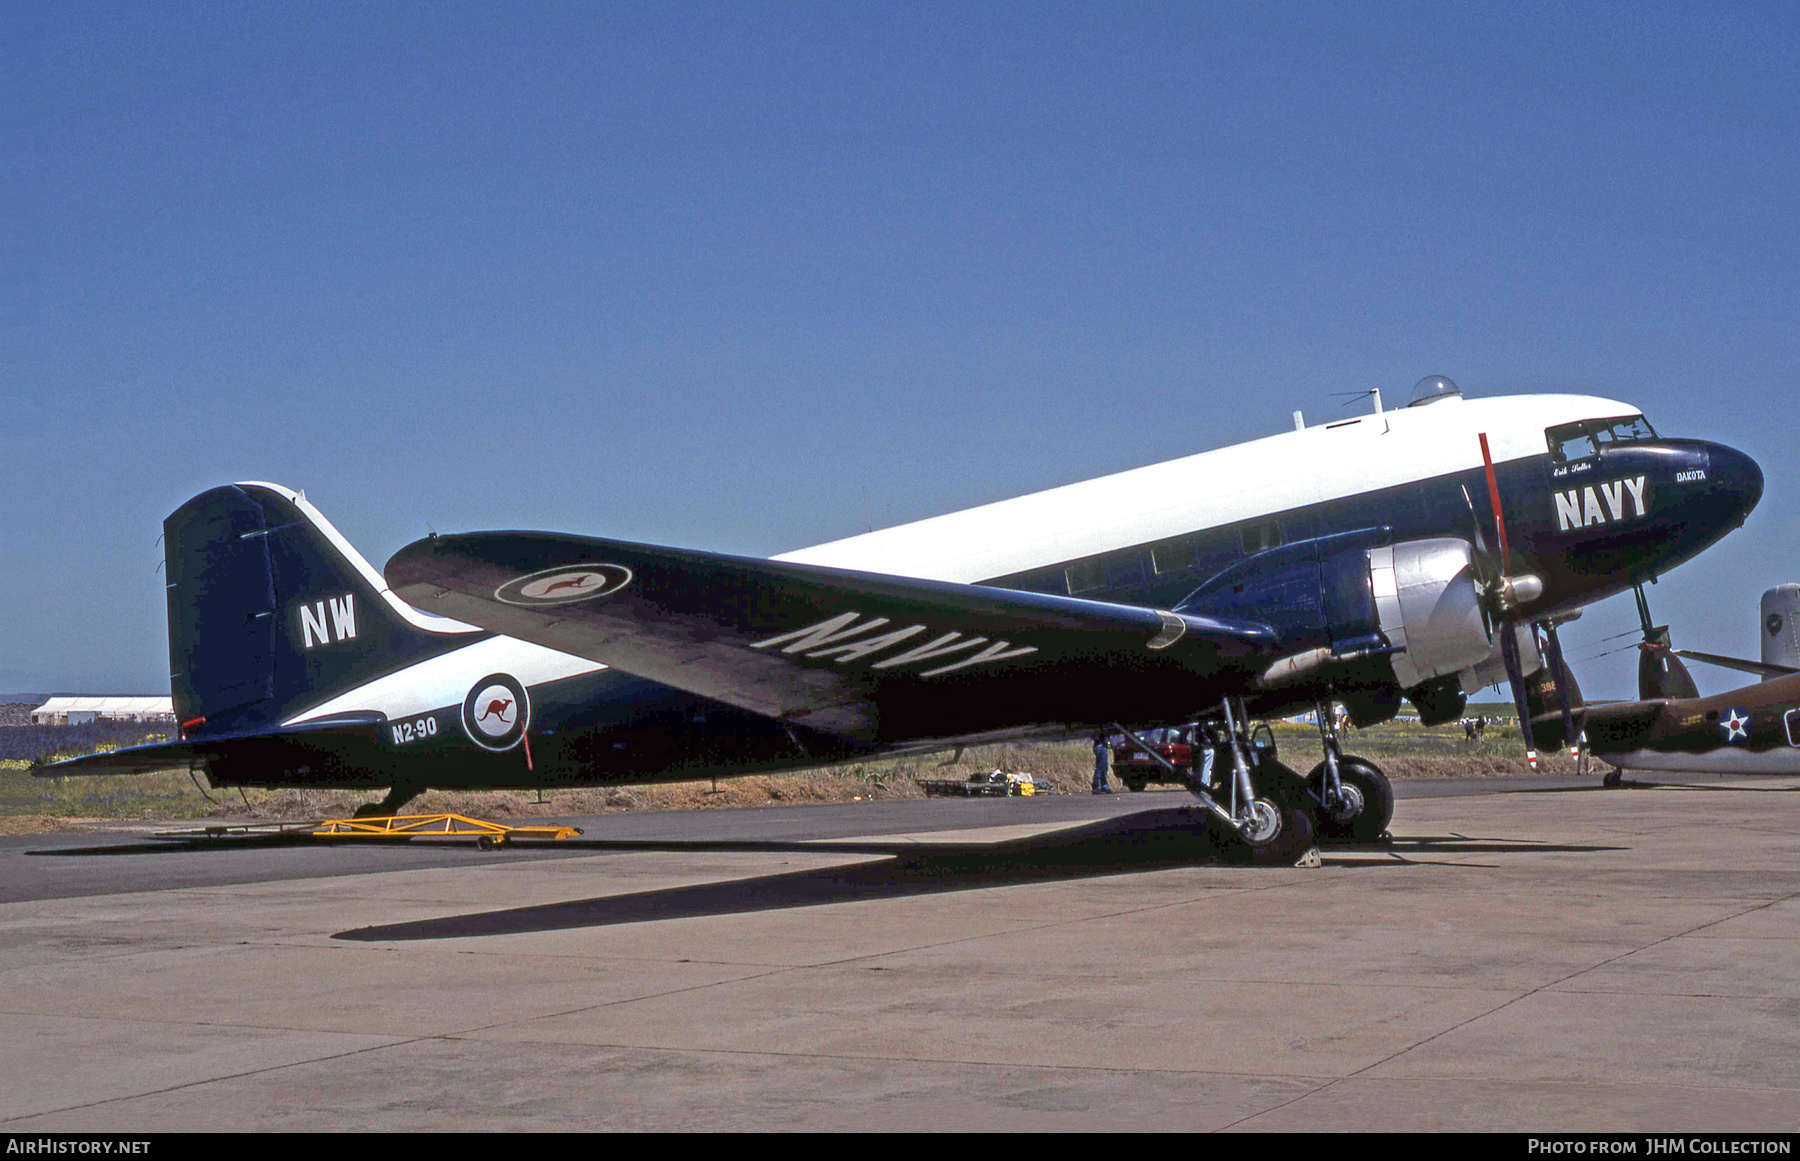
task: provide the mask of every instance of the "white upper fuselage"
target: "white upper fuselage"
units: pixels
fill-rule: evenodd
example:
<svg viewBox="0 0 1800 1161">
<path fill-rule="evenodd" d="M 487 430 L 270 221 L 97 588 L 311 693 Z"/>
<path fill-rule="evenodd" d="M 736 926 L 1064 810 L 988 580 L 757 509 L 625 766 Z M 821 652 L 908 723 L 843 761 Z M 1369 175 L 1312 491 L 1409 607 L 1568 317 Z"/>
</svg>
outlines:
<svg viewBox="0 0 1800 1161">
<path fill-rule="evenodd" d="M 1545 428 L 1579 420 L 1640 414 L 1640 409 L 1615 400 L 1579 395 L 1522 395 L 1474 399 L 1447 397 L 1431 403 L 1298 430 L 786 553 L 776 560 L 963 583 L 973 583 L 1480 466 L 1479 433 L 1486 433 L 1495 463 L 1547 453 Z"/>
</svg>

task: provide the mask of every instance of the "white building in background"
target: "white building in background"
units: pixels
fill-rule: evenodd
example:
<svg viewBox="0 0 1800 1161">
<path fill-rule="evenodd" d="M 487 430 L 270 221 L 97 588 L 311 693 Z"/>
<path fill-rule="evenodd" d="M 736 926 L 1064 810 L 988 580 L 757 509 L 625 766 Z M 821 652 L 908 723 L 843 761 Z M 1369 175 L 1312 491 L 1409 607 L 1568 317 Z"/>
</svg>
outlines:
<svg viewBox="0 0 1800 1161">
<path fill-rule="evenodd" d="M 136 722 L 151 724 L 174 724 L 174 715 L 171 697 L 137 696 L 65 696 L 52 698 L 31 713 L 32 723 L 39 725 L 69 725 L 84 724 L 98 720 Z"/>
</svg>

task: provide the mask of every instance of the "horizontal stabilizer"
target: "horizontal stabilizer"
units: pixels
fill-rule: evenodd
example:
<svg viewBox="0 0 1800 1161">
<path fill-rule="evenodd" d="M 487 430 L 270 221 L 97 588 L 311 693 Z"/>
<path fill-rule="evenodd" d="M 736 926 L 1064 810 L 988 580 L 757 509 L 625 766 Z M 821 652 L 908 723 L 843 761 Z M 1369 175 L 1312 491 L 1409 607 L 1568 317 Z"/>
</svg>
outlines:
<svg viewBox="0 0 1800 1161">
<path fill-rule="evenodd" d="M 1766 677 L 1778 677 L 1800 672 L 1800 670 L 1790 666 L 1766 661 L 1756 661 L 1690 650 L 1670 648 L 1667 652 L 1685 658 L 1700 661 L 1707 664 Z"/>
<path fill-rule="evenodd" d="M 80 775 L 140 774 L 185 769 L 192 761 L 224 753 L 233 743 L 331 731 L 365 731 L 373 737 L 380 724 L 374 714 L 352 718 L 327 719 L 288 727 L 238 732 L 193 739 L 158 742 L 93 753 L 59 761 L 34 765 L 29 772 L 35 777 L 50 778 Z"/>
<path fill-rule="evenodd" d="M 1086 724 L 1190 715 L 1225 692 L 1241 690 L 1276 636 L 1267 625 L 1009 590 L 548 533 L 494 532 L 430 538 L 405 547 L 386 566 L 391 590 L 421 609 L 591 660 L 742 708 L 862 741 L 891 743 L 960 737 L 1053 723 Z"/>
</svg>

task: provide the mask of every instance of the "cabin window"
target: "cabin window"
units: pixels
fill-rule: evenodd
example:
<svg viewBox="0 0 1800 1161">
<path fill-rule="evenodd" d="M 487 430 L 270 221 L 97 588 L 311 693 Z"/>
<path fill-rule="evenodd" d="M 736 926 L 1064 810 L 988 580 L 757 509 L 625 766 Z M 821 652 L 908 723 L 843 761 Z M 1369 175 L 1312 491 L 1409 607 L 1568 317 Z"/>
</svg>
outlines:
<svg viewBox="0 0 1800 1161">
<path fill-rule="evenodd" d="M 1046 570 L 1040 570 L 984 583 L 1014 590 L 1050 594 L 1061 594 L 1066 592 L 1064 570 L 1059 567 Z"/>
<path fill-rule="evenodd" d="M 1227 528 L 1200 534 L 1193 539 L 1194 565 L 1202 576 L 1210 577 L 1230 566 L 1240 558 L 1241 553 L 1237 531 Z"/>
<path fill-rule="evenodd" d="M 1564 463 L 1594 456 L 1605 447 L 1615 444 L 1657 439 L 1657 435 L 1642 415 L 1590 420 L 1551 427 L 1546 430 L 1547 442 L 1554 462 Z"/>
<path fill-rule="evenodd" d="M 1243 554 L 1249 556 L 1278 546 L 1282 543 L 1280 522 L 1273 520 L 1244 525 L 1240 531 Z"/>
<path fill-rule="evenodd" d="M 1145 578 L 1145 573 L 1142 555 L 1139 551 L 1133 550 L 1127 553 L 1118 554 L 1107 559 L 1107 584 L 1109 588 L 1122 588 L 1142 584 Z"/>
<path fill-rule="evenodd" d="M 1106 585 L 1106 569 L 1104 560 L 1094 559 L 1069 566 L 1064 570 L 1068 593 L 1075 595 L 1100 589 Z"/>
<path fill-rule="evenodd" d="M 1318 521 L 1311 511 L 1291 511 L 1279 518 L 1279 525 L 1283 543 L 1295 543 L 1319 536 Z M 1330 529 L 1335 532 L 1340 529 Z"/>
<path fill-rule="evenodd" d="M 1191 567 L 1194 559 L 1192 542 L 1186 537 L 1161 542 L 1152 546 L 1150 555 L 1153 571 L 1158 575 L 1185 570 Z"/>
</svg>

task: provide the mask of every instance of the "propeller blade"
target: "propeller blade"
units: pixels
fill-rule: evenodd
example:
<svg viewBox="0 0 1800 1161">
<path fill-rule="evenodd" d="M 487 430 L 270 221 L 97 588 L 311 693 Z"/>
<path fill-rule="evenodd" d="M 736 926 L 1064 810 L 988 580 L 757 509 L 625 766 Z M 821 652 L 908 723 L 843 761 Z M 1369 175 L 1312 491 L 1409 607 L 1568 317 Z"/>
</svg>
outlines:
<svg viewBox="0 0 1800 1161">
<path fill-rule="evenodd" d="M 1478 433 L 1483 460 L 1491 507 L 1500 548 L 1501 575 L 1510 575 L 1510 554 L 1497 479 L 1486 432 Z"/>
<path fill-rule="evenodd" d="M 1642 582 L 1633 585 L 1633 589 L 1644 642 L 1649 643 L 1656 631 L 1653 624 Z"/>
<path fill-rule="evenodd" d="M 1565 664 L 1555 624 L 1546 621 L 1543 625 L 1547 647 L 1549 670 L 1554 679 L 1563 727 L 1562 743 L 1568 747 L 1571 758 L 1579 759 L 1579 740 L 1575 730 L 1573 709 L 1579 698 L 1579 693 L 1572 673 Z"/>
<path fill-rule="evenodd" d="M 1521 731 L 1526 750 L 1528 765 L 1535 772 L 1538 768 L 1538 756 L 1533 736 L 1531 710 L 1516 637 L 1510 626 L 1503 626 L 1501 634 L 1501 652 L 1518 711 Z"/>
<path fill-rule="evenodd" d="M 1491 640 L 1504 615 L 1499 597 L 1502 575 L 1489 547 L 1471 497 L 1466 486 L 1461 490 L 1470 516 L 1471 542 L 1474 548 L 1472 558 L 1474 577 L 1481 596 L 1479 605 L 1486 633 Z"/>
<path fill-rule="evenodd" d="M 1471 518 L 1472 541 L 1480 555 L 1485 558 L 1491 557 L 1491 553 L 1474 507 L 1472 499 L 1466 486 L 1461 489 Z"/>
<path fill-rule="evenodd" d="M 1532 574 L 1511 575 L 1510 549 L 1496 474 L 1486 433 L 1478 433 L 1482 453 L 1491 509 L 1500 549 L 1499 572 L 1488 593 L 1494 606 L 1492 620 L 1502 623 L 1513 609 L 1536 600 L 1545 591 L 1542 579 Z"/>
</svg>

